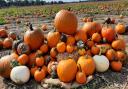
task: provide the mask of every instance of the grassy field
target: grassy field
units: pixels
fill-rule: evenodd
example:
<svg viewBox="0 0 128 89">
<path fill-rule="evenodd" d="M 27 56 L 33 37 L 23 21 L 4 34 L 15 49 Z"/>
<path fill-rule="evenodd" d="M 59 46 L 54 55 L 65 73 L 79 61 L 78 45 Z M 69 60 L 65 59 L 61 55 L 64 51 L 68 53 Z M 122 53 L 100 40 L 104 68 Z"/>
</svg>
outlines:
<svg viewBox="0 0 128 89">
<path fill-rule="evenodd" d="M 0 9 L 0 24 L 4 24 L 4 23 L 8 22 L 8 19 L 11 19 L 19 17 L 24 17 L 29 15 L 34 16 L 49 16 L 53 15 L 61 9 L 68 9 L 70 7 L 72 11 L 73 11 L 77 14 L 87 14 L 91 15 L 100 14 L 113 15 L 111 14 L 117 15 L 122 14 L 128 16 L 128 1 L 126 0 L 118 0 L 116 1 L 97 2 L 91 2 L 75 3 L 70 3 L 59 5 L 52 5 L 36 6 L 31 6 L 27 7 L 29 6 L 21 7 L 14 7 L 4 8 Z"/>
</svg>

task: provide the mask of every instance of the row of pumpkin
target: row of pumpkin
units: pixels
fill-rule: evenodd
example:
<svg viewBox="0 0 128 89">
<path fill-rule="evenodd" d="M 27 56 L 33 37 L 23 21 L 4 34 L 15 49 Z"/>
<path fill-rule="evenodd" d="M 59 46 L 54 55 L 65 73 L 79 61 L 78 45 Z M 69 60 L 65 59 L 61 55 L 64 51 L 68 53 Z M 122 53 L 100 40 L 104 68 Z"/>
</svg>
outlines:
<svg viewBox="0 0 128 89">
<path fill-rule="evenodd" d="M 0 60 L 0 75 L 3 77 L 7 78 L 11 78 L 15 83 L 20 84 L 26 83 L 29 80 L 30 76 L 34 78 L 37 82 L 41 82 L 44 78 L 52 77 L 53 78 L 58 78 L 62 81 L 68 83 L 66 82 L 71 82 L 74 80 L 79 83 L 82 84 L 86 83 L 86 77 L 90 75 L 94 74 L 95 71 L 100 72 L 106 72 L 110 66 L 112 70 L 120 72 L 122 68 L 123 64 L 125 64 L 127 57 L 125 50 L 126 46 L 124 39 L 120 38 L 117 33 L 115 29 L 110 26 L 103 26 L 99 23 L 93 21 L 84 23 L 84 25 L 81 29 L 77 30 L 77 25 L 78 23 L 77 18 L 72 12 L 65 10 L 61 10 L 56 14 L 54 22 L 54 27 L 55 25 L 56 30 L 50 32 L 44 36 L 43 32 L 41 29 L 32 27 L 32 24 L 29 24 L 29 28 L 25 33 L 23 39 L 20 39 L 13 42 L 12 49 L 13 50 L 11 54 L 7 56 L 2 57 Z M 122 30 L 123 29 L 122 24 L 119 25 L 121 25 L 119 29 Z"/>
</svg>

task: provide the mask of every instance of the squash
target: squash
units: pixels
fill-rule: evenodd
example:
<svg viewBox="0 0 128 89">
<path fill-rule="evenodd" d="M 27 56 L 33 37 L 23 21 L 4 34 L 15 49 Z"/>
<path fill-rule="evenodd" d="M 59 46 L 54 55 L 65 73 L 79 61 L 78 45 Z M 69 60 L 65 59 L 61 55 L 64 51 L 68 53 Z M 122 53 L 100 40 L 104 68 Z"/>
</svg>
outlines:
<svg viewBox="0 0 128 89">
<path fill-rule="evenodd" d="M 59 32 L 54 32 L 52 31 L 48 33 L 47 38 L 48 46 L 51 48 L 56 46 L 59 41 L 61 36 Z"/>
<path fill-rule="evenodd" d="M 86 74 L 84 75 L 88 75 L 86 76 L 93 74 L 95 70 L 95 64 L 93 59 L 91 59 L 93 58 L 87 55 L 85 56 L 81 56 L 78 58 L 77 65 L 79 66 L 80 65 L 81 66 L 81 70 Z"/>
<path fill-rule="evenodd" d="M 77 65 L 75 61 L 73 60 L 75 59 L 64 59 L 66 60 L 62 60 L 58 63 L 57 70 L 57 74 L 60 80 L 67 83 L 68 82 L 70 82 L 74 79 L 77 72 Z"/>
<path fill-rule="evenodd" d="M 77 18 L 72 12 L 65 10 L 60 10 L 56 15 L 54 21 L 55 29 L 56 27 L 57 31 L 62 33 L 69 34 L 70 35 L 75 33 L 77 29 L 77 25 L 78 23 Z"/>
<path fill-rule="evenodd" d="M 124 40 L 122 39 L 116 39 L 118 40 L 114 40 L 111 45 L 112 45 L 112 48 L 116 50 L 125 50 L 126 46 L 126 44 Z"/>
<path fill-rule="evenodd" d="M 54 47 L 53 48 L 52 47 L 50 51 L 50 55 L 52 58 L 56 58 L 56 57 L 58 53 L 56 48 Z"/>
<path fill-rule="evenodd" d="M 125 25 L 121 23 L 118 23 L 115 27 L 115 31 L 119 34 L 123 34 L 125 31 Z"/>
<path fill-rule="evenodd" d="M 103 27 L 101 31 L 101 33 L 102 37 L 108 41 L 109 42 L 113 42 L 111 41 L 115 40 L 116 35 L 116 31 L 111 27 Z"/>
<path fill-rule="evenodd" d="M 24 41 L 28 46 L 29 44 L 30 49 L 33 50 L 37 50 L 39 48 L 41 48 L 39 47 L 43 44 L 44 40 L 44 36 L 42 30 L 38 28 L 33 28 L 31 24 L 30 27 L 30 29 L 29 30 L 25 32 L 24 37 Z"/>
<path fill-rule="evenodd" d="M 28 55 L 24 54 L 23 54 L 19 56 L 17 60 L 18 60 L 18 62 L 22 65 L 24 65 L 28 63 L 29 59 Z"/>
<path fill-rule="evenodd" d="M 42 53 L 47 53 L 49 49 L 47 44 L 43 44 L 40 48 L 40 51 L 42 51 Z"/>
<path fill-rule="evenodd" d="M 7 31 L 4 29 L 0 29 L 0 37 L 4 38 L 7 37 Z"/>
<path fill-rule="evenodd" d="M 102 55 L 97 55 L 93 56 L 93 57 L 96 67 L 96 71 L 99 72 L 104 72 L 108 70 L 109 66 L 109 61 L 106 56 Z"/>
<path fill-rule="evenodd" d="M 66 48 L 66 44 L 63 42 L 61 42 L 57 44 L 57 48 L 56 46 L 58 52 L 61 53 L 65 52 Z"/>
<path fill-rule="evenodd" d="M 98 33 L 94 33 L 92 36 L 92 41 L 97 42 L 97 43 L 101 41 L 101 35 Z"/>
<path fill-rule="evenodd" d="M 122 68 L 122 63 L 119 61 L 113 61 L 112 60 L 111 65 L 112 70 L 117 71 L 115 72 L 120 72 Z"/>
<path fill-rule="evenodd" d="M 5 48 L 12 48 L 13 40 L 12 38 L 5 38 L 3 42 L 4 49 Z"/>
<path fill-rule="evenodd" d="M 111 61 L 116 60 L 116 51 L 112 49 L 109 49 L 108 51 L 107 49 L 106 56 L 110 62 Z"/>
<path fill-rule="evenodd" d="M 10 77 L 10 73 L 12 69 L 11 62 L 13 61 L 13 57 L 9 55 L 5 55 L 7 56 L 3 56 L 0 60 L 0 76 L 4 77 L 5 78 L 9 78 Z"/>
<path fill-rule="evenodd" d="M 8 37 L 14 39 L 12 40 L 16 40 L 17 36 L 16 33 L 12 32 L 11 31 L 8 35 Z"/>
<path fill-rule="evenodd" d="M 44 65 L 44 59 L 41 55 L 41 57 L 37 57 L 35 63 L 36 61 L 36 66 L 39 66 L 40 67 Z"/>
<path fill-rule="evenodd" d="M 72 45 L 68 45 L 66 46 L 66 50 L 68 53 L 72 53 L 74 50 L 74 46 Z"/>
<path fill-rule="evenodd" d="M 92 46 L 91 48 L 91 52 L 94 56 L 95 55 L 99 54 L 100 50 L 101 49 L 95 46 Z"/>
<path fill-rule="evenodd" d="M 27 82 L 28 82 L 28 81 L 30 77 L 30 72 L 28 67 L 24 66 L 17 66 L 15 67 L 11 70 L 11 72 L 10 77 L 12 81 L 16 83 L 17 84 L 23 84 Z"/>
</svg>

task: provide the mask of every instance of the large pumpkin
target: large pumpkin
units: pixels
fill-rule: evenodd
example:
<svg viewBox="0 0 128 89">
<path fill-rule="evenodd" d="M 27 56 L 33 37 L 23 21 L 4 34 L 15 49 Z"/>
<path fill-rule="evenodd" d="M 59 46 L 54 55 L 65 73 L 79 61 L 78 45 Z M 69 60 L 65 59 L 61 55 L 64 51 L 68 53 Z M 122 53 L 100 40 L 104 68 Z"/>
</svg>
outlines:
<svg viewBox="0 0 128 89">
<path fill-rule="evenodd" d="M 4 77 L 5 78 L 9 78 L 10 77 L 10 73 L 12 69 L 11 65 L 11 61 L 13 61 L 13 57 L 9 55 L 7 55 L 5 56 L 0 59 L 0 76 Z"/>
<path fill-rule="evenodd" d="M 77 28 L 77 22 L 78 24 L 77 17 L 71 12 L 66 10 L 62 10 L 58 12 L 55 17 L 54 23 L 55 27 L 57 30 L 57 31 L 67 34 L 74 34 L 76 32 Z"/>
<path fill-rule="evenodd" d="M 116 37 L 116 33 L 114 29 L 111 27 L 103 27 L 101 33 L 102 37 L 105 38 L 108 42 L 112 42 L 115 38 Z"/>
<path fill-rule="evenodd" d="M 30 30 L 26 31 L 26 33 L 24 35 L 24 42 L 29 45 L 30 49 L 32 50 L 36 50 L 37 49 L 43 44 L 44 40 L 44 36 L 42 30 L 41 30 L 38 28 L 32 28 L 32 26 L 30 26 Z"/>
<path fill-rule="evenodd" d="M 70 82 L 74 79 L 77 72 L 77 65 L 75 61 L 73 60 L 75 59 L 64 59 L 66 60 L 61 60 L 58 65 L 57 68 L 57 73 L 60 80 L 64 82 Z"/>
<path fill-rule="evenodd" d="M 83 56 L 79 57 L 79 58 L 77 62 L 77 65 L 80 65 L 82 70 L 86 75 L 90 75 L 94 73 L 95 69 L 95 64 L 93 60 L 90 56 Z"/>
</svg>

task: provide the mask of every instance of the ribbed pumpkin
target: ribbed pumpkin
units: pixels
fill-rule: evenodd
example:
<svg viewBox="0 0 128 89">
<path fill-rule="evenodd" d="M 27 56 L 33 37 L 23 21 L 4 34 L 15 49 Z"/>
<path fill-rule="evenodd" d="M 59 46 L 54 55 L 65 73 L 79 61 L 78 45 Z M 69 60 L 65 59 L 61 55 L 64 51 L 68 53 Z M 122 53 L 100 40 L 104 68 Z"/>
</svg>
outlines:
<svg viewBox="0 0 128 89">
<path fill-rule="evenodd" d="M 9 55 L 7 55 L 3 57 L 0 59 L 0 76 L 4 77 L 5 78 L 9 78 L 10 77 L 10 73 L 12 68 L 11 65 L 11 61 L 13 61 L 13 57 Z"/>
<path fill-rule="evenodd" d="M 43 44 L 44 40 L 44 36 L 42 30 L 38 28 L 33 28 L 31 24 L 30 26 L 30 29 L 29 30 L 25 32 L 24 37 L 24 42 L 29 45 L 29 46 L 31 50 L 36 50 L 37 49 Z"/>
<path fill-rule="evenodd" d="M 60 80 L 64 82 L 70 82 L 74 79 L 77 72 L 77 65 L 75 61 L 73 60 L 75 59 L 64 59 L 66 60 L 61 60 L 58 65 L 57 68 L 57 73 Z"/>
<path fill-rule="evenodd" d="M 54 22 L 55 27 L 57 30 L 58 31 L 66 34 L 70 34 L 70 35 L 75 33 L 77 29 L 77 22 L 78 24 L 77 18 L 72 12 L 65 10 L 61 10 L 56 14 Z"/>
</svg>

